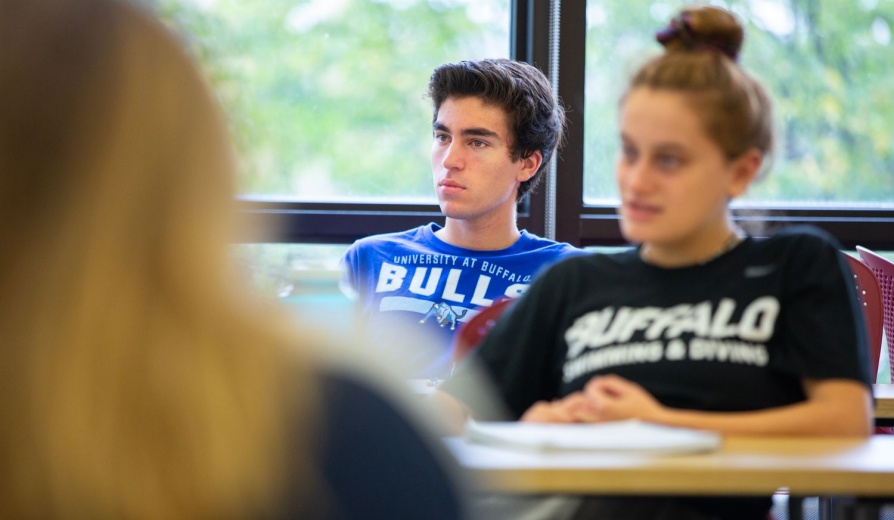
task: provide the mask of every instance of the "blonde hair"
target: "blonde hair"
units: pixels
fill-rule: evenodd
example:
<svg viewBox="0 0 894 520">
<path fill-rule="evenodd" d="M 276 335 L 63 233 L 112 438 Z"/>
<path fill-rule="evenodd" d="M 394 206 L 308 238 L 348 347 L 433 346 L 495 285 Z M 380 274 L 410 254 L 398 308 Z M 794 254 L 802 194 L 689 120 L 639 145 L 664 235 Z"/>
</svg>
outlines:
<svg viewBox="0 0 894 520">
<path fill-rule="evenodd" d="M 283 482 L 307 477 L 300 450 L 304 441 L 292 427 L 309 412 L 313 386 L 306 356 L 296 349 L 298 339 L 284 319 L 252 302 L 238 282 L 227 252 L 235 231 L 234 164 L 224 123 L 197 69 L 165 27 L 132 4 L 110 0 L 0 0 L 0 235 L 5 251 L 0 260 L 0 286 L 5 291 L 0 320 L 0 517 L 227 518 L 272 514 L 283 495 Z"/>
<path fill-rule="evenodd" d="M 627 92 L 640 87 L 678 91 L 687 95 L 695 112 L 703 121 L 707 135 L 711 137 L 730 159 L 738 157 L 749 149 L 756 148 L 766 157 L 771 154 L 774 146 L 772 104 L 763 86 L 736 63 L 745 36 L 741 24 L 731 12 L 712 6 L 695 6 L 684 9 L 671 20 L 668 26 L 655 36 L 665 49 L 665 53 L 647 62 L 632 76 Z"/>
</svg>

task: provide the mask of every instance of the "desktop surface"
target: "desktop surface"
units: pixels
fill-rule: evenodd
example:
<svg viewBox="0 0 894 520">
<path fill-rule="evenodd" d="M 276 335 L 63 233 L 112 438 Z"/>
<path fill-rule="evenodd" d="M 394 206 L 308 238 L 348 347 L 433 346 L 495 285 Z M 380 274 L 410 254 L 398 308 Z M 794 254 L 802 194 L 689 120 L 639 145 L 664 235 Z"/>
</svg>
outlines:
<svg viewBox="0 0 894 520">
<path fill-rule="evenodd" d="M 479 486 L 490 491 L 508 493 L 636 494 L 645 495 L 770 495 L 780 488 L 788 488 L 792 494 L 801 496 L 838 495 L 894 498 L 894 435 L 877 435 L 867 439 L 756 437 L 726 437 L 718 450 L 706 453 L 666 455 L 578 451 L 574 452 L 540 452 L 472 443 L 464 438 L 455 437 L 446 439 L 448 446 L 462 464 L 479 477 Z"/>
</svg>

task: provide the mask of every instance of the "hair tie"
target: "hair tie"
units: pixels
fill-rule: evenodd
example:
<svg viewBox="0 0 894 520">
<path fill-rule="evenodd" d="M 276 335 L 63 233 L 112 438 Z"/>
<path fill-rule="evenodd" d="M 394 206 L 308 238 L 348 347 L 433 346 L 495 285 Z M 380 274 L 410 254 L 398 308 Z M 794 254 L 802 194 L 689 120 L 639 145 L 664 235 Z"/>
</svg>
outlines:
<svg viewBox="0 0 894 520">
<path fill-rule="evenodd" d="M 721 38 L 708 39 L 707 41 L 700 41 L 696 36 L 696 32 L 693 27 L 691 13 L 687 12 L 683 12 L 671 20 L 668 26 L 656 33 L 656 40 L 664 46 L 672 40 L 679 38 L 688 49 L 718 52 L 736 62 L 738 57 L 738 52 L 735 46 L 724 42 Z"/>
<path fill-rule="evenodd" d="M 681 38 L 688 48 L 693 45 L 695 31 L 693 30 L 691 22 L 691 14 L 688 12 L 682 12 L 671 20 L 668 26 L 656 33 L 656 38 L 658 42 L 664 45 L 676 38 Z"/>
</svg>

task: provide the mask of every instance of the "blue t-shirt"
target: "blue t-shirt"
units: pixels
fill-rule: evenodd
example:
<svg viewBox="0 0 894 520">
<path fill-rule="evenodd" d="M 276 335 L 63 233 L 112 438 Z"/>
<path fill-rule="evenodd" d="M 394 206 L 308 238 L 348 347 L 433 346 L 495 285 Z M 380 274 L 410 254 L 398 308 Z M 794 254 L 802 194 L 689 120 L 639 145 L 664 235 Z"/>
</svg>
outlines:
<svg viewBox="0 0 894 520">
<path fill-rule="evenodd" d="M 453 336 L 461 324 L 498 299 L 517 297 L 525 291 L 538 271 L 564 257 L 585 252 L 566 243 L 559 243 L 522 231 L 519 239 L 508 248 L 488 251 L 466 249 L 450 245 L 434 235 L 441 227 L 433 223 L 403 232 L 366 237 L 354 243 L 343 257 L 342 290 L 357 299 L 365 338 L 374 347 L 387 353 L 402 373 L 411 378 L 446 378 L 450 374 Z"/>
</svg>

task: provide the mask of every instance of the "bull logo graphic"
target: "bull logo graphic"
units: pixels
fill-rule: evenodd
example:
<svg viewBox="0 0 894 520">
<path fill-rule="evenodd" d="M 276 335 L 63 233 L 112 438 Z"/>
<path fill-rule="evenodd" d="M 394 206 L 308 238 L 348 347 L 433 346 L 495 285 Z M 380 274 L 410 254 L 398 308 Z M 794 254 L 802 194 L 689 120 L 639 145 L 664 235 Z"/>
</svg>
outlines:
<svg viewBox="0 0 894 520">
<path fill-rule="evenodd" d="M 449 323 L 451 331 L 456 329 L 456 322 L 467 314 L 468 310 L 465 309 L 458 315 L 449 304 L 442 302 L 432 304 L 432 307 L 428 310 L 423 318 L 418 322 L 423 325 L 430 317 L 434 316 L 439 326 L 443 328 Z"/>
</svg>

